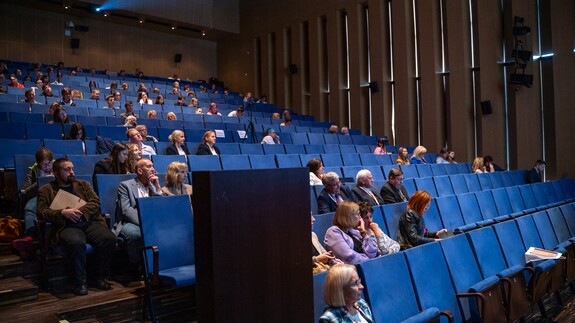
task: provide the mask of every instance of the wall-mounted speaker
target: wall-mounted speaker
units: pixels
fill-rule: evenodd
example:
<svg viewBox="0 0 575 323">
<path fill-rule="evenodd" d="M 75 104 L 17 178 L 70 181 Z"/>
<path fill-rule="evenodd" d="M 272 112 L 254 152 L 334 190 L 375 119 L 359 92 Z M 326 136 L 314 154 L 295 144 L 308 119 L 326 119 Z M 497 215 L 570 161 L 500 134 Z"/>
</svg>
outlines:
<svg viewBox="0 0 575 323">
<path fill-rule="evenodd" d="M 488 115 L 493 113 L 492 105 L 491 104 L 490 100 L 486 100 L 488 101 L 481 101 L 480 103 L 483 116 L 484 115 Z"/>
<path fill-rule="evenodd" d="M 377 93 L 379 90 L 379 86 L 377 81 L 372 81 L 374 82 L 369 82 L 369 87 L 372 93 Z"/>
<path fill-rule="evenodd" d="M 297 65 L 295 64 L 290 64 L 288 67 L 291 74 L 296 74 L 298 71 Z"/>
<path fill-rule="evenodd" d="M 80 39 L 76 38 L 71 38 L 71 48 L 74 49 L 78 49 L 80 46 Z"/>
<path fill-rule="evenodd" d="M 180 63 L 182 60 L 182 54 L 175 54 L 174 61 L 176 63 Z"/>
</svg>

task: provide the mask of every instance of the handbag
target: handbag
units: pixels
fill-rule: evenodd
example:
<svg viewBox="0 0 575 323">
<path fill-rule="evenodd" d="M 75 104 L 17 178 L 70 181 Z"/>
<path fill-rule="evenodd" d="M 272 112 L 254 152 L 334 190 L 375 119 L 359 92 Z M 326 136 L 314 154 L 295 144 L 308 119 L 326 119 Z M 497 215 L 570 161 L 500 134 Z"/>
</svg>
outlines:
<svg viewBox="0 0 575 323">
<path fill-rule="evenodd" d="M 7 217 L 0 218 L 0 242 L 12 242 L 12 240 L 20 238 L 22 234 L 22 225 L 20 221 L 10 216 L 5 216 Z"/>
</svg>

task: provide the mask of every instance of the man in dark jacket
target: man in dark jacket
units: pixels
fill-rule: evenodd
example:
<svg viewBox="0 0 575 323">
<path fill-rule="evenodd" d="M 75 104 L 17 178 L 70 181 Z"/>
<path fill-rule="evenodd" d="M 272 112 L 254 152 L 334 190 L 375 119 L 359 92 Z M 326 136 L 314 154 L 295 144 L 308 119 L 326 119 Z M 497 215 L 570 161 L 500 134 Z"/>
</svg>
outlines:
<svg viewBox="0 0 575 323">
<path fill-rule="evenodd" d="M 542 173 L 545 169 L 546 165 L 546 162 L 542 160 L 537 160 L 533 168 L 528 171 L 525 175 L 525 183 L 528 184 L 542 182 Z"/>
<path fill-rule="evenodd" d="M 335 212 L 339 204 L 344 201 L 348 201 L 357 202 L 356 198 L 349 188 L 349 187 L 340 184 L 338 174 L 334 172 L 327 172 L 322 178 L 324 189 L 320 193 L 318 197 L 318 213 L 321 214 L 326 213 Z"/>
<path fill-rule="evenodd" d="M 385 204 L 391 204 L 396 203 L 407 202 L 409 198 L 409 194 L 403 185 L 404 173 L 398 168 L 394 168 L 389 171 L 388 177 L 388 182 L 381 188 L 380 194 Z"/>
</svg>

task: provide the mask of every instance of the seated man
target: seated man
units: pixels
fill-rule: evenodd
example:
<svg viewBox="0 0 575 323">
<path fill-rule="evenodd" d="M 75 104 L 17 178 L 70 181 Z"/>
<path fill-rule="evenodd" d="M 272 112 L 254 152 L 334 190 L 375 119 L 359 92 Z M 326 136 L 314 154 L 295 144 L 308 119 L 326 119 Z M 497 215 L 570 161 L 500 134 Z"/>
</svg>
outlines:
<svg viewBox="0 0 575 323">
<path fill-rule="evenodd" d="M 37 212 L 39 216 L 53 223 L 55 227 L 51 231 L 64 246 L 73 264 L 73 270 L 76 287 L 74 291 L 75 295 L 84 295 L 88 294 L 86 274 L 86 242 L 92 244 L 95 249 L 94 256 L 94 287 L 105 291 L 111 289 L 110 284 L 104 279 L 116 245 L 116 239 L 114 235 L 107 227 L 104 220 L 100 214 L 100 200 L 88 182 L 75 179 L 73 162 L 66 158 L 60 158 L 53 163 L 53 172 L 56 180 L 41 187 L 38 191 Z M 78 208 L 51 209 L 50 207 L 60 189 L 81 198 L 86 204 Z"/>
<path fill-rule="evenodd" d="M 318 197 L 318 213 L 320 214 L 334 212 L 336 211 L 338 205 L 345 201 L 351 201 L 356 202 L 357 200 L 354 195 L 348 187 L 340 184 L 339 177 L 337 173 L 333 172 L 328 172 L 322 176 L 322 181 L 324 188 L 320 193 Z"/>
<path fill-rule="evenodd" d="M 380 194 L 385 204 L 391 204 L 396 203 L 407 202 L 409 198 L 407 191 L 403 185 L 404 174 L 399 168 L 394 168 L 389 171 L 388 177 L 388 182 L 381 188 Z"/>
<path fill-rule="evenodd" d="M 129 116 L 133 116 L 137 118 L 139 117 L 135 112 L 134 114 L 134 109 L 132 101 L 127 101 L 124 106 L 125 108 L 125 112 L 120 114 L 119 118 L 126 118 Z"/>
<path fill-rule="evenodd" d="M 25 99 L 20 100 L 20 103 L 37 104 L 41 104 L 41 103 L 35 100 L 35 94 L 34 90 L 30 89 L 29 89 L 25 91 Z"/>
<path fill-rule="evenodd" d="M 159 196 L 163 195 L 153 164 L 149 159 L 143 158 L 136 163 L 136 178 L 121 182 L 118 187 L 116 211 L 116 222 L 113 229 L 114 234 L 123 238 L 126 242 L 127 250 L 130 260 L 134 265 L 140 262 L 140 248 L 142 244 L 139 224 L 139 220 L 136 199 L 144 197 Z"/>
<path fill-rule="evenodd" d="M 368 170 L 364 169 L 360 170 L 356 176 L 356 186 L 352 190 L 358 201 L 367 202 L 372 206 L 376 206 L 384 204 L 383 200 L 379 193 L 372 187 L 374 181 L 371 172 Z"/>
<path fill-rule="evenodd" d="M 138 125 L 135 127 L 141 135 L 142 137 L 142 141 L 158 142 L 157 138 L 156 138 L 153 136 L 148 134 L 147 126 L 145 125 Z"/>
<path fill-rule="evenodd" d="M 545 169 L 546 165 L 546 162 L 542 160 L 537 160 L 533 168 L 528 171 L 525 175 L 525 183 L 528 184 L 542 182 L 542 173 Z"/>
<path fill-rule="evenodd" d="M 140 132 L 135 128 L 131 128 L 126 131 L 126 135 L 130 143 L 137 144 L 140 149 L 141 150 L 143 155 L 156 155 L 156 152 L 153 147 L 150 146 L 142 143 L 142 136 Z"/>
</svg>

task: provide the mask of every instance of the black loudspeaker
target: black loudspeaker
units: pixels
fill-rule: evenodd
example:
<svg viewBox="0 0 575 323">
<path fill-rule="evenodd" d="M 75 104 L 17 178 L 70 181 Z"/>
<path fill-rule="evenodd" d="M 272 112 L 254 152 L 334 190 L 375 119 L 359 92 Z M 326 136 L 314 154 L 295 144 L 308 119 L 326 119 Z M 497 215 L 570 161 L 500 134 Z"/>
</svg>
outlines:
<svg viewBox="0 0 575 323">
<path fill-rule="evenodd" d="M 72 38 L 71 41 L 71 48 L 74 49 L 78 49 L 80 46 L 80 39 L 76 38 Z"/>
<path fill-rule="evenodd" d="M 488 101 L 481 101 L 480 103 L 483 116 L 484 115 L 488 115 L 493 113 L 492 105 L 491 104 L 490 100 L 486 100 Z"/>
<path fill-rule="evenodd" d="M 372 81 L 374 82 L 369 82 L 369 87 L 372 93 L 377 93 L 379 90 L 379 86 L 377 81 Z"/>
<path fill-rule="evenodd" d="M 295 64 L 290 64 L 289 66 L 289 70 L 291 74 L 296 74 L 298 72 L 297 65 Z"/>
<path fill-rule="evenodd" d="M 182 60 L 182 54 L 175 54 L 174 62 L 176 63 L 180 63 Z"/>
</svg>

